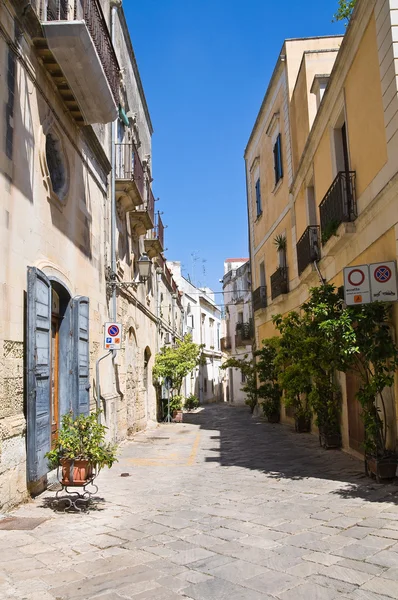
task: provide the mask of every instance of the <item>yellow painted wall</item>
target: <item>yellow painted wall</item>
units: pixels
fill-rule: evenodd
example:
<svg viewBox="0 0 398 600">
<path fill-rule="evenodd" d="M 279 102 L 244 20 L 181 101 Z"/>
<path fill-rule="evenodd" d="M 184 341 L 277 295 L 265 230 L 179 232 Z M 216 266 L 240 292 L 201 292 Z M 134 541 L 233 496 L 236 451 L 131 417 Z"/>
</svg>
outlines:
<svg viewBox="0 0 398 600">
<path fill-rule="evenodd" d="M 330 142 L 329 129 L 326 127 L 320 142 L 314 155 L 314 184 L 316 205 L 319 206 L 330 186 L 333 180 L 332 162 Z"/>
<path fill-rule="evenodd" d="M 376 35 L 376 28 L 374 14 L 371 19 L 362 39 L 355 58 L 346 78 L 345 87 L 346 110 L 348 129 L 351 169 L 356 171 L 356 185 L 357 195 L 359 197 L 387 161 L 387 148 L 384 124 L 384 120 Z"/>
<path fill-rule="evenodd" d="M 308 136 L 309 130 L 308 98 L 307 89 L 306 63 L 304 59 L 301 66 L 292 98 L 290 109 L 291 113 L 291 125 L 292 141 L 293 161 L 294 169 L 297 169 L 298 164 Z"/>
<path fill-rule="evenodd" d="M 295 209 L 296 231 L 296 235 L 298 241 L 302 235 L 307 227 L 307 216 L 305 194 L 305 188 L 304 183 L 299 191 L 299 192 L 295 201 Z"/>
</svg>

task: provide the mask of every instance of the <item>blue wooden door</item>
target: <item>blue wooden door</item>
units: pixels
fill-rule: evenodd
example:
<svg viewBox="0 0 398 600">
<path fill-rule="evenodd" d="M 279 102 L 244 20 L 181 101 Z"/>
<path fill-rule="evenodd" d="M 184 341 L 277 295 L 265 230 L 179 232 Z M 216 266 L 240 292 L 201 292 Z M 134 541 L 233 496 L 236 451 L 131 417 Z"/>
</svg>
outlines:
<svg viewBox="0 0 398 600">
<path fill-rule="evenodd" d="M 73 388 L 72 397 L 73 410 L 74 414 L 89 414 L 90 402 L 90 397 L 89 393 L 90 387 L 89 360 L 89 301 L 88 297 L 78 296 L 72 299 L 73 336 L 72 363 Z"/>
<path fill-rule="evenodd" d="M 51 438 L 50 393 L 51 358 L 50 354 L 51 340 L 51 286 L 50 282 L 43 272 L 36 268 L 28 267 L 27 294 L 27 329 L 26 333 L 27 363 L 27 469 L 29 482 L 37 481 L 49 471 L 45 454 L 50 450 Z"/>
</svg>

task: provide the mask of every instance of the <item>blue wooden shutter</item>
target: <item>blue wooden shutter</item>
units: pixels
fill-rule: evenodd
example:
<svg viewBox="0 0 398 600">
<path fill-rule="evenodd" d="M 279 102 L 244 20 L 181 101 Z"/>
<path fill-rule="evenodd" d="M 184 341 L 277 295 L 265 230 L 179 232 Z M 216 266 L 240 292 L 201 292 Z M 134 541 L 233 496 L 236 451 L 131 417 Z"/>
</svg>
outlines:
<svg viewBox="0 0 398 600">
<path fill-rule="evenodd" d="M 27 469 L 29 482 L 37 481 L 49 471 L 45 454 L 50 450 L 51 440 L 50 396 L 51 372 L 51 285 L 45 274 L 35 267 L 28 267 L 27 294 L 27 322 L 26 341 L 27 363 Z"/>
<path fill-rule="evenodd" d="M 278 164 L 278 170 L 279 178 L 280 180 L 283 176 L 283 168 L 282 155 L 281 138 L 281 134 L 279 133 L 277 140 L 277 144 Z"/>
<path fill-rule="evenodd" d="M 255 185 L 256 191 L 256 200 L 257 212 L 257 216 L 258 216 L 262 213 L 261 196 L 260 179 L 257 179 L 256 186 Z"/>
<path fill-rule="evenodd" d="M 89 301 L 88 297 L 78 296 L 72 299 L 72 317 L 73 329 L 72 334 L 73 338 L 72 351 L 72 404 L 74 414 L 89 414 L 90 402 L 89 392 L 90 388 L 89 359 Z"/>
</svg>

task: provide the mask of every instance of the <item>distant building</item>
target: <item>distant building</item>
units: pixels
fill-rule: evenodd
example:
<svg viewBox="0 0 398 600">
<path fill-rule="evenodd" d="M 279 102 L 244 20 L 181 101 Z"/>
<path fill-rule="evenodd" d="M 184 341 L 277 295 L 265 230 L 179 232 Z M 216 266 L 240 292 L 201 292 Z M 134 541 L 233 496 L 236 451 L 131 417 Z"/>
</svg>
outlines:
<svg viewBox="0 0 398 600">
<path fill-rule="evenodd" d="M 184 383 L 183 393 L 186 397 L 192 394 L 196 395 L 202 403 L 213 402 L 222 400 L 222 382 L 223 374 L 220 370 L 222 354 L 220 344 L 221 318 L 221 310 L 217 305 L 213 291 L 208 288 L 198 288 L 185 278 L 181 273 L 181 263 L 176 261 L 167 261 L 179 289 L 182 293 L 182 301 L 184 313 L 184 334 L 190 333 L 194 342 L 204 346 L 202 352 L 203 362 L 192 375 L 187 377 Z"/>
<path fill-rule="evenodd" d="M 254 334 L 252 314 L 252 305 L 250 259 L 227 259 L 224 263 L 223 289 L 224 295 L 224 313 L 222 328 L 221 348 L 223 352 L 223 360 L 230 358 L 241 359 L 252 359 L 252 341 Z M 245 380 L 240 370 L 236 368 L 230 368 L 225 372 L 224 389 L 224 399 L 228 402 L 238 404 L 244 404 L 246 396 L 242 390 Z"/>
</svg>

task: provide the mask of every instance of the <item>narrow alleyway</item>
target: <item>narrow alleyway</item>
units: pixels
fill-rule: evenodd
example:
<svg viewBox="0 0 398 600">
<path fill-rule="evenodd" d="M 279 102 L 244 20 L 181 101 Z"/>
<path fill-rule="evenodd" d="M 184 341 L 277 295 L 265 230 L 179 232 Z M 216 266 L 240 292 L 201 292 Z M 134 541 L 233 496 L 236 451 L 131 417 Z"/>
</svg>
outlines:
<svg viewBox="0 0 398 600">
<path fill-rule="evenodd" d="M 340 452 L 320 450 L 314 436 L 296 434 L 288 427 L 263 423 L 251 417 L 248 410 L 214 404 L 195 414 L 188 415 L 184 424 L 161 425 L 158 429 L 140 435 L 122 447 L 119 463 L 110 471 L 106 470 L 99 476 L 99 491 L 94 509 L 87 514 L 69 514 L 54 512 L 48 507 L 53 493 L 48 492 L 14 512 L 15 521 L 0 520 L 0 599 L 36 600 L 130 599 L 177 600 L 182 597 L 197 600 L 331 600 L 335 598 L 358 600 L 385 600 L 398 597 L 398 486 L 378 485 L 364 477 L 362 463 Z M 27 519 L 45 519 L 36 522 Z"/>
</svg>

